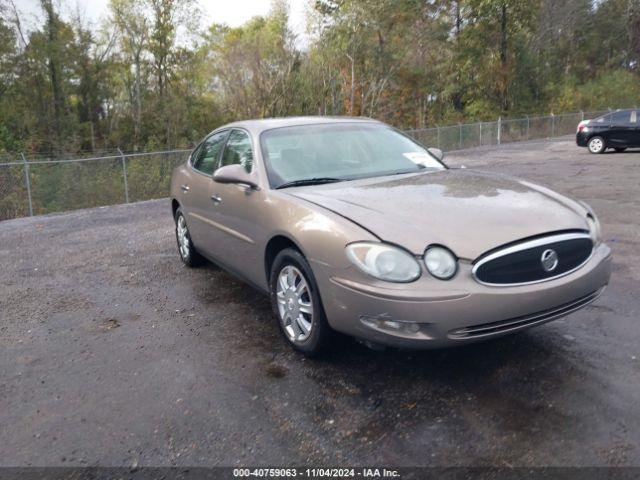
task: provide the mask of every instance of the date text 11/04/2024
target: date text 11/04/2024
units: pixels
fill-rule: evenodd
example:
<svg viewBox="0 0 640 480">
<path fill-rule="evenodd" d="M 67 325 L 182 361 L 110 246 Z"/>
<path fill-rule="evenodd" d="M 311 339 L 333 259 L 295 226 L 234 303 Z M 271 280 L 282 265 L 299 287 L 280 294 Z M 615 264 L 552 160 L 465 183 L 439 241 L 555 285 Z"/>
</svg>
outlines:
<svg viewBox="0 0 640 480">
<path fill-rule="evenodd" d="M 233 470 L 233 476 L 237 478 L 247 477 L 262 478 L 293 477 L 320 478 L 397 478 L 401 476 L 397 470 L 382 468 L 278 468 L 239 468 Z"/>
</svg>

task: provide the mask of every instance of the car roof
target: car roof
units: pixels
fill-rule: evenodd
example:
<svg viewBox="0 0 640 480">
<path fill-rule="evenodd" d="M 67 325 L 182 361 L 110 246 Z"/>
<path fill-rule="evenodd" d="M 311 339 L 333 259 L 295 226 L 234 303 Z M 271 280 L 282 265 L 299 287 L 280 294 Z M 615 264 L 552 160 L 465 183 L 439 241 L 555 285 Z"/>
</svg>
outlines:
<svg viewBox="0 0 640 480">
<path fill-rule="evenodd" d="M 215 130 L 237 127 L 248 129 L 255 133 L 259 133 L 266 130 L 285 127 L 307 125 L 341 123 L 373 123 L 382 124 L 379 121 L 366 117 L 332 116 L 299 116 L 295 117 L 281 117 L 275 118 L 253 119 L 233 122 L 220 127 Z"/>
<path fill-rule="evenodd" d="M 624 113 L 633 111 L 639 109 L 633 108 L 628 108 L 624 109 L 620 109 L 612 110 L 608 112 L 603 114 L 596 118 L 600 118 L 611 114 L 618 113 Z"/>
</svg>

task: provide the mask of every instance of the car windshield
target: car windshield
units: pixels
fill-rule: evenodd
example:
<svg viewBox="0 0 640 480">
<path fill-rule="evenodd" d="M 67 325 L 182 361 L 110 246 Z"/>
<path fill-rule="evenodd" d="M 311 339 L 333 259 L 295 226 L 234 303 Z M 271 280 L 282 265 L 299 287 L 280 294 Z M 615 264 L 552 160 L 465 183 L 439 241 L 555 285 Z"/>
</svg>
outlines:
<svg viewBox="0 0 640 480">
<path fill-rule="evenodd" d="M 396 174 L 417 172 L 426 169 L 441 170 L 447 168 L 423 147 L 404 135 L 387 126 L 371 123 L 333 123 L 286 127 L 265 131 L 261 136 L 261 144 L 270 183 L 273 188 L 281 188 L 308 183 L 322 183 Z"/>
</svg>

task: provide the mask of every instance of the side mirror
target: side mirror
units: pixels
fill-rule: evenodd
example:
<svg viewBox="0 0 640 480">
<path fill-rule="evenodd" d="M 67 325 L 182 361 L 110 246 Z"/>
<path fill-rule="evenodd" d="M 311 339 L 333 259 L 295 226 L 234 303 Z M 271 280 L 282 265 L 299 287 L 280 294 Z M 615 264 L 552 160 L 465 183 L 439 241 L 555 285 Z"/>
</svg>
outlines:
<svg viewBox="0 0 640 480">
<path fill-rule="evenodd" d="M 213 175 L 213 181 L 224 184 L 239 184 L 248 186 L 252 189 L 259 190 L 259 186 L 251 175 L 247 173 L 243 166 L 236 164 L 224 166 L 216 170 Z"/>
<path fill-rule="evenodd" d="M 444 157 L 444 154 L 442 150 L 438 148 L 428 148 L 429 153 L 430 153 L 440 161 L 442 161 Z"/>
</svg>

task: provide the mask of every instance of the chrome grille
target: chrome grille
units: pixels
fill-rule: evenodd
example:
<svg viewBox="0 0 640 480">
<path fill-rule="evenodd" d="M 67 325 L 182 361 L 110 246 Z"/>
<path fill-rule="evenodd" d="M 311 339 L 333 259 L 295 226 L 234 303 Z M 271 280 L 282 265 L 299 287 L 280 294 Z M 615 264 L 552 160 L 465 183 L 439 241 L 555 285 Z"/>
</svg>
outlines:
<svg viewBox="0 0 640 480">
<path fill-rule="evenodd" d="M 474 264 L 472 272 L 478 282 L 488 285 L 499 286 L 520 285 L 549 280 L 569 274 L 582 266 L 590 257 L 593 251 L 593 244 L 589 234 L 580 232 L 574 232 L 542 237 L 508 246 L 481 256 Z"/>
</svg>

